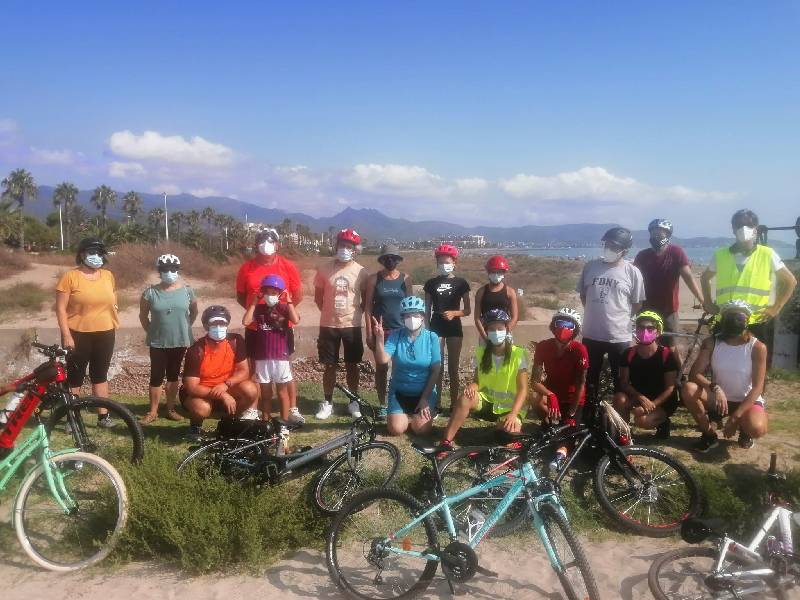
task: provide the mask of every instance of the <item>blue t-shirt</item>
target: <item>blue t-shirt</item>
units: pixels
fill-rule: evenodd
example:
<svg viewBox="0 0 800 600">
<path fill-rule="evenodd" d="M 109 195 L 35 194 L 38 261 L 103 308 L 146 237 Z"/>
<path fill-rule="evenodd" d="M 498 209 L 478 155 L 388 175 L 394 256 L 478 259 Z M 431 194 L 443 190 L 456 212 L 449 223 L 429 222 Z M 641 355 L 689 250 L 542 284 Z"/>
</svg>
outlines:
<svg viewBox="0 0 800 600">
<path fill-rule="evenodd" d="M 418 394 L 422 392 L 427 383 L 432 365 L 441 363 L 441 355 L 439 337 L 434 333 L 426 329 L 422 330 L 412 342 L 409 338 L 407 329 L 403 328 L 393 332 L 385 343 L 384 349 L 393 358 L 390 388 L 404 394 Z"/>
</svg>

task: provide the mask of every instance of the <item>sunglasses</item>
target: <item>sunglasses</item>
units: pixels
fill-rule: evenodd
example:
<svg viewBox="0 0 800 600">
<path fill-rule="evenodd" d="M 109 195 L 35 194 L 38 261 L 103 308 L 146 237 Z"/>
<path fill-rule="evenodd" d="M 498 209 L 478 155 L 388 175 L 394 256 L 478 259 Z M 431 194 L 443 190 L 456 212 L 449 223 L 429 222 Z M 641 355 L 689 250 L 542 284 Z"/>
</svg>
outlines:
<svg viewBox="0 0 800 600">
<path fill-rule="evenodd" d="M 555 327 L 560 328 L 564 328 L 572 330 L 575 328 L 575 324 L 571 321 L 567 320 L 556 320 L 555 323 Z"/>
</svg>

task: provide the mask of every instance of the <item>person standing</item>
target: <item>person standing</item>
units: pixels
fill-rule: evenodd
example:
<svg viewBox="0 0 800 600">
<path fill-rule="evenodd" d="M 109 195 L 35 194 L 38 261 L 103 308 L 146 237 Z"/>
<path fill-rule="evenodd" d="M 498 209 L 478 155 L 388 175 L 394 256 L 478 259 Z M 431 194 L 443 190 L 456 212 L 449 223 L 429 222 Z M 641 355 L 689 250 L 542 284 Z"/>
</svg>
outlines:
<svg viewBox="0 0 800 600">
<path fill-rule="evenodd" d="M 315 416 L 322 420 L 328 419 L 334 411 L 332 401 L 340 349 L 343 348 L 347 385 L 352 392 L 357 393 L 359 385 L 359 364 L 363 357 L 362 318 L 368 272 L 354 259 L 360 247 L 361 238 L 354 229 L 343 229 L 337 234 L 334 258 L 318 268 L 314 281 L 315 302 L 321 313 L 318 346 L 319 361 L 324 365 L 323 382 L 324 397 Z M 359 404 L 354 401 L 348 404 L 348 411 L 355 419 L 361 416 Z"/>
<path fill-rule="evenodd" d="M 679 332 L 679 279 L 683 280 L 700 305 L 703 301 L 702 293 L 692 273 L 687 255 L 681 247 L 671 242 L 674 227 L 670 220 L 662 219 L 654 219 L 648 224 L 649 239 L 651 247 L 640 251 L 634 259 L 634 264 L 641 272 L 644 279 L 645 293 L 646 298 L 643 303 L 643 308 L 657 313 L 662 317 L 664 332 Z M 680 360 L 676 350 L 676 342 L 674 337 L 666 333 L 661 338 L 662 345 L 669 347 L 680 367 Z"/>
<path fill-rule="evenodd" d="M 501 310 L 510 316 L 508 327 L 509 332 L 512 332 L 518 320 L 518 301 L 516 291 L 504 282 L 505 277 L 510 268 L 508 261 L 503 256 L 497 255 L 489 258 L 485 266 L 489 282 L 476 291 L 475 302 L 474 320 L 478 333 L 483 341 L 487 339 L 481 316 L 495 309 Z"/>
<path fill-rule="evenodd" d="M 587 388 L 597 394 L 604 356 L 608 356 L 612 374 L 615 393 L 620 391 L 619 380 L 619 368 L 621 353 L 632 345 L 632 316 L 638 313 L 645 298 L 645 292 L 642 274 L 636 266 L 624 258 L 633 243 L 631 231 L 622 227 L 612 227 L 601 237 L 604 244 L 603 257 L 586 262 L 578 282 L 577 289 L 584 307 L 583 342 L 588 352 L 589 366 L 587 377 Z M 589 397 L 590 401 L 595 401 L 599 398 Z"/>
<path fill-rule="evenodd" d="M 402 299 L 413 293 L 412 277 L 398 270 L 399 263 L 404 260 L 395 244 L 385 244 L 380 250 L 378 261 L 384 268 L 369 277 L 366 284 L 365 303 L 365 322 L 367 346 L 374 352 L 376 347 L 375 336 L 372 324 L 372 316 L 380 321 L 386 338 L 395 330 L 403 327 L 400 306 Z M 380 363 L 376 358 L 376 390 L 381 407 L 379 416 L 385 416 L 387 404 L 386 400 L 387 386 L 388 363 Z"/>
<path fill-rule="evenodd" d="M 426 314 L 426 322 L 430 330 L 439 336 L 442 357 L 447 349 L 448 374 L 450 381 L 450 405 L 454 407 L 459 395 L 459 369 L 460 357 L 463 341 L 463 332 L 461 318 L 471 314 L 470 287 L 466 280 L 454 275 L 458 253 L 457 247 L 448 244 L 440 244 L 434 253 L 439 275 L 428 280 L 424 285 Z M 442 390 L 443 373 L 441 371 L 437 389 Z"/>
<path fill-rule="evenodd" d="M 115 343 L 115 331 L 119 326 L 115 280 L 114 275 L 104 267 L 107 263 L 107 250 L 101 239 L 85 238 L 79 242 L 76 255 L 76 267 L 66 272 L 56 286 L 56 314 L 61 336 L 61 346 L 74 350 L 67 356 L 67 370 L 68 384 L 74 394 L 79 394 L 88 367 L 93 396 L 109 398 L 108 374 Z M 110 428 L 114 425 L 106 410 L 101 408 L 98 412 L 98 426 Z"/>
<path fill-rule="evenodd" d="M 246 309 L 253 303 L 261 291 L 261 284 L 264 278 L 270 275 L 276 275 L 282 278 L 295 306 L 299 305 L 303 298 L 301 278 L 295 263 L 277 253 L 280 249 L 280 236 L 274 228 L 267 228 L 260 231 L 255 237 L 256 255 L 241 265 L 236 278 L 236 297 L 239 304 Z M 292 378 L 287 387 L 290 405 L 289 422 L 293 424 L 301 424 L 305 421 L 297 406 L 296 382 Z M 252 323 L 245 330 L 245 341 L 248 351 L 248 356 L 254 356 L 257 351 L 257 325 Z M 288 323 L 287 342 L 290 355 L 294 352 L 294 334 L 293 323 Z"/>
<path fill-rule="evenodd" d="M 194 290 L 180 279 L 181 260 L 173 254 L 165 254 L 158 257 L 156 264 L 161 283 L 147 287 L 140 299 L 140 322 L 145 332 L 150 355 L 149 410 L 140 420 L 143 424 L 149 424 L 158 418 L 158 408 L 165 377 L 166 381 L 166 417 L 174 421 L 180 421 L 184 418 L 176 411 L 178 396 L 180 371 L 186 350 L 194 341 L 191 328 L 199 313 Z"/>
</svg>

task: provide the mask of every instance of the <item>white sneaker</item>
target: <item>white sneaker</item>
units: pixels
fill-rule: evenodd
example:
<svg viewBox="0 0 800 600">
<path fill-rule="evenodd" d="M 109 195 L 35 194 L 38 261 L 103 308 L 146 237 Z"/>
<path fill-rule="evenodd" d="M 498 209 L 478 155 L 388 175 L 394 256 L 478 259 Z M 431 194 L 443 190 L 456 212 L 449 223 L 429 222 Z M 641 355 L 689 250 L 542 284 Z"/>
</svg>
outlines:
<svg viewBox="0 0 800 600">
<path fill-rule="evenodd" d="M 355 401 L 351 401 L 348 405 L 348 411 L 352 417 L 356 418 L 360 418 L 362 416 L 360 411 L 360 407 L 359 403 Z"/>
<path fill-rule="evenodd" d="M 241 414 L 239 418 L 243 420 L 256 420 L 260 418 L 260 412 L 255 408 L 248 408 Z"/>
<path fill-rule="evenodd" d="M 323 401 L 319 404 L 319 408 L 315 416 L 318 420 L 326 420 L 331 416 L 333 412 L 333 408 L 332 403 Z"/>
<path fill-rule="evenodd" d="M 292 407 L 289 412 L 288 419 L 288 423 L 295 425 L 301 425 L 305 423 L 305 419 L 304 418 L 297 407 Z"/>
</svg>

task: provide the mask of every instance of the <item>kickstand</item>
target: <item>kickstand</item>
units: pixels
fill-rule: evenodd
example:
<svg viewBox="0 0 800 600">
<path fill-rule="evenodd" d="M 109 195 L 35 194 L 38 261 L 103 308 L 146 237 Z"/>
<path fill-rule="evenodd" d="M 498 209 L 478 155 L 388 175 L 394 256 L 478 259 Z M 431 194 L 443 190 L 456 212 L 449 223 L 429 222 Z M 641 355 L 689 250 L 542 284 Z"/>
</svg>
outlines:
<svg viewBox="0 0 800 600">
<path fill-rule="evenodd" d="M 452 597 L 458 595 L 452 581 L 451 582 L 450 578 L 445 575 Z"/>
<path fill-rule="evenodd" d="M 476 571 L 482 575 L 494 578 L 498 578 L 499 574 L 495 572 L 480 566 L 476 566 Z"/>
</svg>

